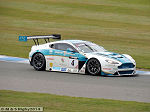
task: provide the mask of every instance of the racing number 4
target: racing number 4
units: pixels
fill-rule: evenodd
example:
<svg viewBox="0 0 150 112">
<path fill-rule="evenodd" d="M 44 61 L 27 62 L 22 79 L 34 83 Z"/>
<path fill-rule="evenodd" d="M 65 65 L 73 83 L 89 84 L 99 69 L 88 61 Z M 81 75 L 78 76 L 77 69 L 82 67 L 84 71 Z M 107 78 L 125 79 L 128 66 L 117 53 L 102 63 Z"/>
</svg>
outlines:
<svg viewBox="0 0 150 112">
<path fill-rule="evenodd" d="M 74 66 L 74 60 L 72 60 L 71 65 Z"/>
</svg>

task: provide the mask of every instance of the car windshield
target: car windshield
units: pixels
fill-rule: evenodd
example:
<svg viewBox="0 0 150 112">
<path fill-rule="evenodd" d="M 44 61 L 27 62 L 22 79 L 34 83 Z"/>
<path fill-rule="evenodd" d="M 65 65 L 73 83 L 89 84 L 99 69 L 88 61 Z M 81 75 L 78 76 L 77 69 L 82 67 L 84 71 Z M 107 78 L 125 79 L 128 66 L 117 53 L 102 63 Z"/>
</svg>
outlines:
<svg viewBox="0 0 150 112">
<path fill-rule="evenodd" d="M 107 51 L 102 47 L 100 46 L 91 42 L 85 42 L 83 43 L 74 43 L 74 44 L 80 51 L 85 53 L 98 52 L 102 52 Z"/>
</svg>

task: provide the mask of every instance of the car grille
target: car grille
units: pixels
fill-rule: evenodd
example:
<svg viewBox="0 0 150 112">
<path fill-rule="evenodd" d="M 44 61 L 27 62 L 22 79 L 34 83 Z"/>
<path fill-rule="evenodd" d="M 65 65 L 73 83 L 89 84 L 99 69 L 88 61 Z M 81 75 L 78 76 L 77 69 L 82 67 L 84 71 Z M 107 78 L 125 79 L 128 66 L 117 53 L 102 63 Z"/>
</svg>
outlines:
<svg viewBox="0 0 150 112">
<path fill-rule="evenodd" d="M 125 63 L 120 66 L 118 66 L 119 69 L 132 68 L 134 68 L 136 66 L 132 63 Z"/>
<path fill-rule="evenodd" d="M 128 71 L 118 71 L 120 75 L 121 74 L 131 74 L 135 71 L 134 70 L 130 70 Z"/>
</svg>

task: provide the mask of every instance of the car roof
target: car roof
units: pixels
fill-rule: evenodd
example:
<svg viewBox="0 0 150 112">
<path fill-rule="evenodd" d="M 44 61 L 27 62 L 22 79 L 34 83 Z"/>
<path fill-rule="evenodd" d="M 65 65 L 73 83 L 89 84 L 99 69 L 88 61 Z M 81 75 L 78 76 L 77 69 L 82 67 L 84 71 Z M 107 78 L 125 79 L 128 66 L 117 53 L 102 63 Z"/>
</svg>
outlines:
<svg viewBox="0 0 150 112">
<path fill-rule="evenodd" d="M 56 42 L 62 42 L 73 43 L 71 44 L 76 43 L 81 43 L 86 42 L 88 41 L 78 40 L 61 40 Z"/>
</svg>

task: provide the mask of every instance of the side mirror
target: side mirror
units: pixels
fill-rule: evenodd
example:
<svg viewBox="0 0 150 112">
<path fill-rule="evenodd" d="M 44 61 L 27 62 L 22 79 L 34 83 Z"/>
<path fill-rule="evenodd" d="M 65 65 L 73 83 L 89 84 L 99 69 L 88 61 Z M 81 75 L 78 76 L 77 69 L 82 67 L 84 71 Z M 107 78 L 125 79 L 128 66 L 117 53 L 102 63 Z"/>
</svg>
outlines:
<svg viewBox="0 0 150 112">
<path fill-rule="evenodd" d="M 74 52 L 73 49 L 69 48 L 67 48 L 67 52 L 72 52 L 73 53 Z"/>
</svg>

